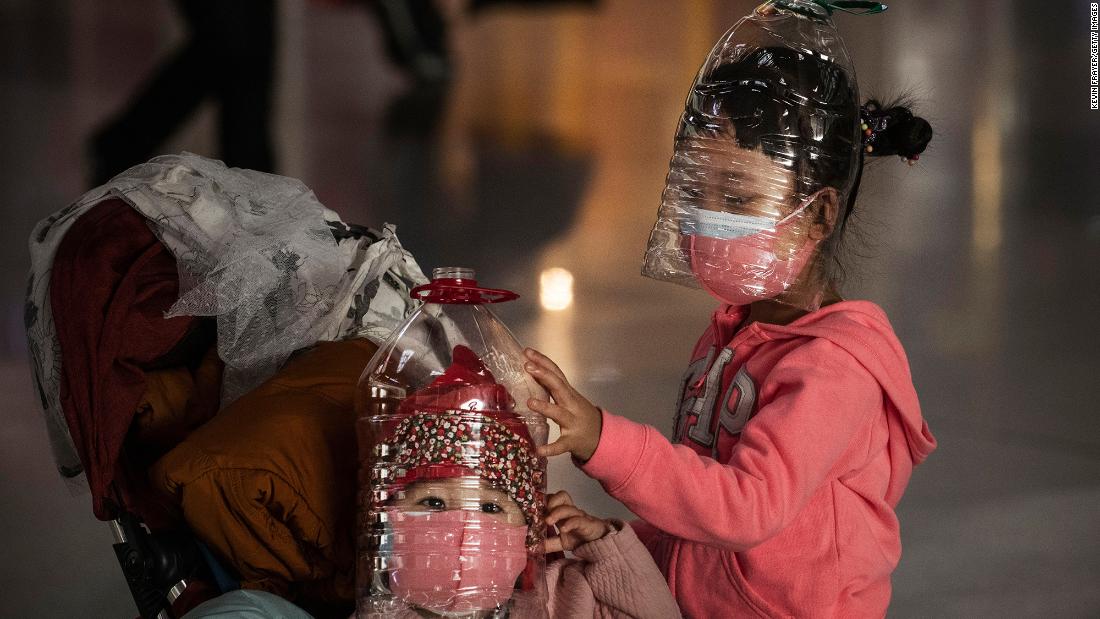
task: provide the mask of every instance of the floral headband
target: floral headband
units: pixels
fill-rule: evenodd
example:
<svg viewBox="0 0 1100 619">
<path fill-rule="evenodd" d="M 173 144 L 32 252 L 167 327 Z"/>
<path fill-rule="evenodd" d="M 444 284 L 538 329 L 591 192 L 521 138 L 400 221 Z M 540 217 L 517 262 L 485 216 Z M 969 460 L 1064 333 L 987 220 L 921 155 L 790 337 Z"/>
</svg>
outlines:
<svg viewBox="0 0 1100 619">
<path fill-rule="evenodd" d="M 511 419 L 501 420 L 502 414 L 488 414 L 479 411 L 452 415 L 441 415 L 437 413 L 416 413 L 402 420 L 395 429 L 391 443 L 395 448 L 397 466 L 405 471 L 396 481 L 400 485 L 427 480 L 477 476 L 508 495 L 520 508 L 529 526 L 541 521 L 543 498 L 544 471 L 522 419 L 508 412 Z"/>
</svg>

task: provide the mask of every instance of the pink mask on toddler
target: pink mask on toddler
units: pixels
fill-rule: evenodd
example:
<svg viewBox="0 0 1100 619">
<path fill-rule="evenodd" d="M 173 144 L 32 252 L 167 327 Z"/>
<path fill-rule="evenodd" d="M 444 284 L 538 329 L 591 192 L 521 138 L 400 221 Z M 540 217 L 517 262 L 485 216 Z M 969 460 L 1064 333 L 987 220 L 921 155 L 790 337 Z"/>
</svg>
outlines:
<svg viewBox="0 0 1100 619">
<path fill-rule="evenodd" d="M 390 590 L 408 604 L 441 613 L 493 609 L 507 602 L 513 595 L 516 581 L 528 561 L 525 539 L 527 532 L 526 524 L 509 524 L 483 513 L 470 510 L 450 510 L 437 512 L 393 512 L 390 524 L 393 545 L 387 544 L 397 562 L 390 574 Z"/>
</svg>

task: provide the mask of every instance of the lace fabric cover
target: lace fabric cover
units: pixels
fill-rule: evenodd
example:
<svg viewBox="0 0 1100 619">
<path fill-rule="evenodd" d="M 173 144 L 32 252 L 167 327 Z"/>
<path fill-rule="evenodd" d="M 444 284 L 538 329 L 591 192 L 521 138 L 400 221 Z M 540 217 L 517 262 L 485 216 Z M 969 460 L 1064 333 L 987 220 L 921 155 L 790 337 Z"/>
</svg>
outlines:
<svg viewBox="0 0 1100 619">
<path fill-rule="evenodd" d="M 413 257 L 402 248 L 390 224 L 379 232 L 343 223 L 337 214 L 323 206 L 309 188 L 296 179 L 224 166 L 221 162 L 186 153 L 159 157 L 124 172 L 38 224 L 31 236 L 32 271 L 27 303 L 27 326 L 36 380 L 42 397 L 55 458 L 63 475 L 81 468 L 59 405 L 60 358 L 50 310 L 48 287 L 50 268 L 59 243 L 74 220 L 100 201 L 119 197 L 148 218 L 150 227 L 178 261 L 180 297 L 165 316 L 217 316 L 218 352 L 225 364 L 222 400 L 223 407 L 269 378 L 293 352 L 320 341 L 359 336 L 383 341 L 419 304 L 408 296 L 410 288 L 427 281 Z"/>
</svg>

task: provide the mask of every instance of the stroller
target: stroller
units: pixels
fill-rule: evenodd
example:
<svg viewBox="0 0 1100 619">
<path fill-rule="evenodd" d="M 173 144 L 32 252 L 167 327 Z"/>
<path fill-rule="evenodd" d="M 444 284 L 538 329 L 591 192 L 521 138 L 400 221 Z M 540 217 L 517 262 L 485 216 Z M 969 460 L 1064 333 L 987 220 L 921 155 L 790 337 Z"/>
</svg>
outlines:
<svg viewBox="0 0 1100 619">
<path fill-rule="evenodd" d="M 72 486 L 90 490 L 95 517 L 107 522 L 116 540 L 113 548 L 142 618 L 177 617 L 202 602 L 254 579 L 247 572 L 256 561 L 210 533 L 237 517 L 217 513 L 208 529 L 193 516 L 215 504 L 204 498 L 198 508 L 165 491 L 172 473 L 191 462 L 213 436 L 248 442 L 248 419 L 222 419 L 225 411 L 290 402 L 273 378 L 296 352 L 316 347 L 331 358 L 340 341 L 352 343 L 339 377 L 326 376 L 309 384 L 340 385 L 342 396 L 297 400 L 294 406 L 306 410 L 315 402 L 345 410 L 354 380 L 374 349 L 416 306 L 407 291 L 427 280 L 388 227 L 378 231 L 344 223 L 297 180 L 225 167 L 219 162 L 187 154 L 161 157 L 127 171 L 37 225 L 30 240 L 32 264 L 25 319 L 35 380 L 59 472 Z M 328 436 L 354 434 L 333 424 L 348 424 L 347 412 L 314 434 Z M 267 444 L 262 437 L 250 444 L 252 462 L 263 461 Z M 354 449 L 341 444 L 337 458 L 354 460 Z M 249 540 L 258 549 L 277 544 L 270 539 Z M 297 363 L 298 370 L 333 363 Z M 331 510 L 355 511 L 341 502 Z M 163 464 L 174 453 L 176 468 Z M 301 523 L 295 522 L 294 533 L 304 535 Z M 332 614 L 347 612 L 336 602 Z M 323 462 L 315 468 L 333 475 Z M 220 430 L 200 432 L 221 423 Z"/>
</svg>

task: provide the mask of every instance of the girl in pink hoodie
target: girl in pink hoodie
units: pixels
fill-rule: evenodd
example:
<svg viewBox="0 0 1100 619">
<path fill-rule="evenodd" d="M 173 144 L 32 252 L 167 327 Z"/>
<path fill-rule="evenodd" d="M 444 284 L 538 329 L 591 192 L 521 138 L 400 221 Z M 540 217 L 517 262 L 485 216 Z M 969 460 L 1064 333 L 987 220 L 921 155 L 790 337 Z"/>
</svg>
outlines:
<svg viewBox="0 0 1100 619">
<path fill-rule="evenodd" d="M 825 7 L 807 0 L 778 0 L 764 4 L 723 36 L 700 71 L 682 117 L 662 203 L 646 254 L 645 275 L 705 289 L 721 303 L 691 354 L 672 421 L 672 442 L 655 429 L 597 408 L 573 388 L 559 368 L 546 356 L 528 349 L 527 370 L 550 391 L 554 402 L 530 401 L 528 406 L 560 424 L 562 438 L 540 450 L 546 456 L 569 452 L 612 495 L 642 518 L 633 526 L 659 565 L 685 617 L 883 617 L 890 599 L 890 576 L 901 555 L 899 524 L 894 511 L 913 470 L 936 446 L 923 420 L 906 357 L 882 309 L 868 301 L 846 300 L 838 293 L 833 258 L 854 203 L 865 156 L 898 155 L 913 163 L 932 136 L 929 125 L 902 106 L 860 105 L 853 70 Z"/>
</svg>

